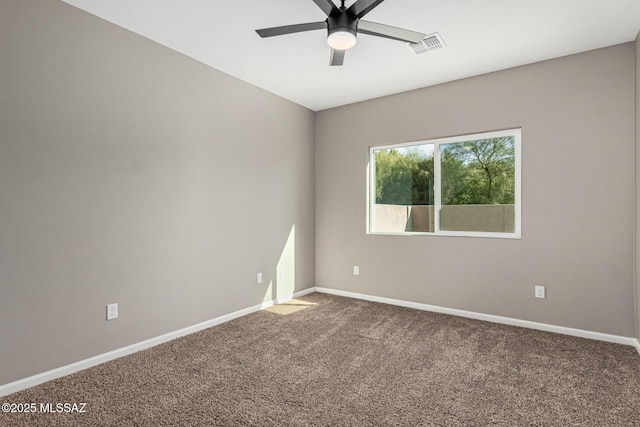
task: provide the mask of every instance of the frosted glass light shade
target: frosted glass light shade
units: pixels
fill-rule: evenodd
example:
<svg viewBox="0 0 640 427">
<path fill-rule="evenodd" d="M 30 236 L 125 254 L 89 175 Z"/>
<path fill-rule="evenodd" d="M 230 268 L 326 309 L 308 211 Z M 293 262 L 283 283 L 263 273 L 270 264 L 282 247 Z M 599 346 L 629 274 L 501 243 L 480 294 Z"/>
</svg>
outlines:
<svg viewBox="0 0 640 427">
<path fill-rule="evenodd" d="M 327 41 L 328 45 L 332 48 L 338 50 L 346 50 L 351 48 L 355 45 L 357 40 L 355 34 L 347 31 L 335 31 L 328 35 Z"/>
</svg>

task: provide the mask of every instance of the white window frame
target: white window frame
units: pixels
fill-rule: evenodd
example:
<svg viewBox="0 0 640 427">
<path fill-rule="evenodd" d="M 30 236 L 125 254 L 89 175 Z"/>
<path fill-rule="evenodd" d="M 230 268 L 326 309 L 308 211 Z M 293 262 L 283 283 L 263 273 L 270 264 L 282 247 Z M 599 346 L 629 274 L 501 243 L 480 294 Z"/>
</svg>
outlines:
<svg viewBox="0 0 640 427">
<path fill-rule="evenodd" d="M 521 145 L 522 133 L 521 128 L 508 129 L 449 137 L 402 143 L 373 146 L 369 147 L 367 182 L 367 194 L 366 233 L 374 235 L 390 235 L 413 236 L 417 235 L 428 236 L 448 236 L 517 239 L 521 239 L 521 176 L 522 162 Z M 440 158 L 440 145 L 482 139 L 496 138 L 512 136 L 514 140 L 515 192 L 514 209 L 515 213 L 514 224 L 514 232 L 487 232 L 440 230 L 441 195 Z M 402 148 L 433 143 L 434 152 L 434 232 L 416 232 L 412 231 L 402 232 L 376 231 L 372 229 L 374 222 L 375 211 L 372 207 L 375 201 L 375 172 L 374 151 L 387 149 Z"/>
</svg>

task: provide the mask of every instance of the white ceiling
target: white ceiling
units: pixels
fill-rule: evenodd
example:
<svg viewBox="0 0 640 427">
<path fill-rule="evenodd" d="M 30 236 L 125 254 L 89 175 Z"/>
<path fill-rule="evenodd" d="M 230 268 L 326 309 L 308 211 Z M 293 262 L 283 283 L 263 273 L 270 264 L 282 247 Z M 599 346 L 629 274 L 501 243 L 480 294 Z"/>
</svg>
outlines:
<svg viewBox="0 0 640 427">
<path fill-rule="evenodd" d="M 634 40 L 640 28 L 640 0 L 386 0 L 363 19 L 429 34 L 439 31 L 447 48 L 420 55 L 413 54 L 405 43 L 364 35 L 359 35 L 357 45 L 346 53 L 344 67 L 328 66 L 330 50 L 326 43 L 326 31 L 321 30 L 262 39 L 253 30 L 260 28 L 324 20 L 327 16 L 310 0 L 64 0 L 64 1 L 250 83 L 316 111 L 391 94 Z"/>
</svg>

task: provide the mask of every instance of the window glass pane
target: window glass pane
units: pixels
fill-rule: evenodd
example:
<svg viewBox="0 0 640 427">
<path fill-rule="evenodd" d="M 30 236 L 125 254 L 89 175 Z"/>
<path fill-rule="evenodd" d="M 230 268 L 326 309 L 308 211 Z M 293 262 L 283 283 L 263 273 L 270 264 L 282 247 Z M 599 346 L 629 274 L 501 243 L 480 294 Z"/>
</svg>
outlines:
<svg viewBox="0 0 640 427">
<path fill-rule="evenodd" d="M 369 221 L 368 233 L 421 233 L 481 237 L 520 238 L 520 199 L 521 129 L 512 129 L 421 141 L 410 144 L 388 145 L 370 148 L 368 211 Z"/>
<path fill-rule="evenodd" d="M 495 138 L 479 139 L 440 145 L 441 183 L 441 196 L 440 229 L 454 231 L 498 232 L 511 233 L 515 232 L 515 141 L 513 135 Z"/>
<path fill-rule="evenodd" d="M 373 195 L 374 201 L 372 205 L 371 218 L 371 230 L 381 232 L 434 232 L 434 144 L 412 145 L 413 146 L 373 150 L 373 157 L 374 164 Z"/>
</svg>

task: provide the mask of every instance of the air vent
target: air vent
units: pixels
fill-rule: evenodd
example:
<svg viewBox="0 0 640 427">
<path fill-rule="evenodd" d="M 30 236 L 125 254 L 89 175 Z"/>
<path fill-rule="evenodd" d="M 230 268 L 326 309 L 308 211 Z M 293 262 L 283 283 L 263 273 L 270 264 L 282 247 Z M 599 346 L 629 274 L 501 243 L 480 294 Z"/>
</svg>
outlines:
<svg viewBox="0 0 640 427">
<path fill-rule="evenodd" d="M 445 47 L 446 46 L 439 33 L 435 33 L 425 37 L 420 43 L 409 43 L 409 46 L 415 54 L 422 54 Z"/>
</svg>

